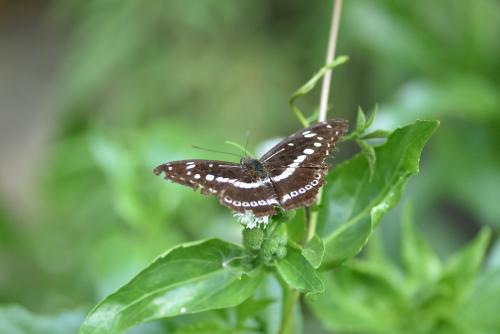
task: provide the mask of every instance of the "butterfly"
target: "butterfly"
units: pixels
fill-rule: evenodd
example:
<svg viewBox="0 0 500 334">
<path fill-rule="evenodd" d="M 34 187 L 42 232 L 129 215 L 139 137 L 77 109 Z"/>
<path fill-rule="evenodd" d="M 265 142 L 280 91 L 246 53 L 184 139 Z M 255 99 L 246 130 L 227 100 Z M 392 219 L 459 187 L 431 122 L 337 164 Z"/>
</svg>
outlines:
<svg viewBox="0 0 500 334">
<path fill-rule="evenodd" d="M 201 194 L 218 196 L 220 203 L 237 212 L 244 213 L 250 210 L 257 217 L 273 215 L 277 212 L 276 208 L 280 207 L 285 210 L 291 210 L 298 207 L 307 206 L 314 202 L 320 188 L 325 182 L 324 178 L 330 167 L 325 161 L 334 149 L 337 142 L 347 131 L 347 121 L 340 119 L 331 119 L 327 121 L 317 123 L 294 133 L 280 142 L 272 148 L 259 159 L 247 157 L 242 157 L 239 163 L 211 160 L 184 160 L 168 162 L 160 165 L 153 170 L 156 175 L 164 174 L 165 179 L 196 189 L 201 189 Z"/>
</svg>

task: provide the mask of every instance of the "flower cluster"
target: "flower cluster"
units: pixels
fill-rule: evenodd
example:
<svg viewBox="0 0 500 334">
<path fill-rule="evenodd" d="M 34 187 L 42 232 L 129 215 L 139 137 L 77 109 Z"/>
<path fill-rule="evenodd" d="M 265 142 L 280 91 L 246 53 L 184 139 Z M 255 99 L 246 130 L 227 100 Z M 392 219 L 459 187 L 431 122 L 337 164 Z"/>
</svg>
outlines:
<svg viewBox="0 0 500 334">
<path fill-rule="evenodd" d="M 247 228 L 252 229 L 258 227 L 259 227 L 262 223 L 264 228 L 266 227 L 269 221 L 269 216 L 267 216 L 259 217 L 255 216 L 253 212 L 249 210 L 247 210 L 243 213 L 238 212 L 233 215 L 237 220 L 237 221 L 243 225 Z"/>
</svg>

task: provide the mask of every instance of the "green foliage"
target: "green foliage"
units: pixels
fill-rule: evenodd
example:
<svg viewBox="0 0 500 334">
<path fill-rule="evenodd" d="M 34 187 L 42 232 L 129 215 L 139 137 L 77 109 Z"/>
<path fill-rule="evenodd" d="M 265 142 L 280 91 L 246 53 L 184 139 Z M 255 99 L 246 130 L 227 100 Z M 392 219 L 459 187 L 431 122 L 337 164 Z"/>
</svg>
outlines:
<svg viewBox="0 0 500 334">
<path fill-rule="evenodd" d="M 287 256 L 277 263 L 277 270 L 283 280 L 294 289 L 296 289 L 302 292 L 315 294 L 323 292 L 323 284 L 311 263 L 302 255 L 301 251 L 292 247 L 288 247 L 287 252 Z"/>
<path fill-rule="evenodd" d="M 261 282 L 265 267 L 279 276 L 284 288 L 315 295 L 323 292 L 324 285 L 316 269 L 321 266 L 324 258 L 324 267 L 331 267 L 356 255 L 366 242 L 384 214 L 397 203 L 409 177 L 418 172 L 419 157 L 424 145 L 438 126 L 438 122 L 420 121 L 400 129 L 389 136 L 385 144 L 375 149 L 379 158 L 377 163 L 379 168 L 370 182 L 369 168 L 362 154 L 342 164 L 327 177 L 330 183 L 323 194 L 328 201 L 319 208 L 321 222 L 319 232 L 325 241 L 316 235 L 302 247 L 300 241 L 288 240 L 286 224 L 290 224 L 290 216 L 283 212 L 271 218 L 267 227 L 259 226 L 253 229 L 243 229 L 243 249 L 216 239 L 178 247 L 158 259 L 115 293 L 109 296 L 92 311 L 82 328 L 81 333 L 117 333 L 126 328 L 151 319 L 176 316 L 238 305 L 255 292 Z M 282 312 L 283 329 L 288 330 L 290 310 L 294 309 L 295 300 L 292 293 L 286 300 Z M 410 251 L 406 251 L 408 259 L 415 255 Z M 347 211 L 350 215 L 338 215 Z M 339 225 L 331 225 L 332 221 Z"/>
<path fill-rule="evenodd" d="M 396 205 L 400 198 L 409 178 L 418 172 L 420 155 L 425 144 L 438 126 L 438 122 L 432 121 L 418 121 L 414 124 L 399 129 L 389 136 L 386 143 L 376 148 L 377 164 L 376 172 L 370 181 L 370 169 L 363 155 L 358 155 L 352 159 L 337 166 L 327 177 L 328 184 L 324 187 L 323 200 L 324 209 L 320 211 L 318 229 L 318 234 L 325 241 L 326 249 L 324 261 L 324 266 L 330 267 L 341 263 L 359 252 L 385 213 Z"/>
<path fill-rule="evenodd" d="M 206 241 L 178 246 L 160 257 L 128 283 L 115 293 L 107 297 L 90 313 L 80 331 L 81 334 L 94 333 L 117 333 L 144 321 L 154 319 L 234 306 L 241 303 L 253 294 L 262 276 L 261 270 L 246 272 L 241 265 L 241 259 L 243 255 L 243 248 L 215 239 Z"/>
<path fill-rule="evenodd" d="M 341 333 L 492 333 L 498 329 L 499 322 L 487 317 L 482 322 L 477 315 L 482 312 L 489 313 L 491 305 L 486 305 L 484 301 L 492 298 L 478 299 L 487 291 L 498 294 L 498 284 L 490 279 L 498 270 L 494 268 L 480 274 L 480 269 L 491 234 L 486 228 L 468 245 L 443 264 L 428 244 L 416 230 L 414 224 L 406 217 L 401 238 L 402 267 L 390 260 L 380 248 L 375 239 L 370 241 L 366 257 L 353 259 L 334 272 L 326 273 L 322 275 L 326 285 L 326 292 L 308 304 L 327 329 Z"/>
</svg>

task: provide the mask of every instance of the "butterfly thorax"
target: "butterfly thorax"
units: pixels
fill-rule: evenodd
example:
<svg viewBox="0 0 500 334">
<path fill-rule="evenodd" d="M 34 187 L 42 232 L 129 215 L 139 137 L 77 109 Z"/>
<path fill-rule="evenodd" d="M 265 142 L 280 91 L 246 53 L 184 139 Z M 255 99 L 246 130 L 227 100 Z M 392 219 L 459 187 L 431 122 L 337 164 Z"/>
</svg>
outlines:
<svg viewBox="0 0 500 334">
<path fill-rule="evenodd" d="M 267 174 L 264 167 L 260 161 L 256 159 L 248 157 L 242 157 L 240 161 L 240 165 L 248 170 L 253 175 L 259 177 L 265 177 Z"/>
</svg>

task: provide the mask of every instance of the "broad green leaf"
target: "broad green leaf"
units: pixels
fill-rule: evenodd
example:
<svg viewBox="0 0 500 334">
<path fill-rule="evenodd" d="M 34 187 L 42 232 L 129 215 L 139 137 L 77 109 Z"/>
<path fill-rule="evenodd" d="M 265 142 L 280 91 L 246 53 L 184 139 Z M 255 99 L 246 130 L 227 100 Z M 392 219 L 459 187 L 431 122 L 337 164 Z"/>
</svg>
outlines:
<svg viewBox="0 0 500 334">
<path fill-rule="evenodd" d="M 407 206 L 404 213 L 402 234 L 401 251 L 405 267 L 411 280 L 421 283 L 437 280 L 441 274 L 441 265 L 440 260 L 428 244 L 416 230 L 413 221 L 413 211 L 410 206 Z"/>
<path fill-rule="evenodd" d="M 302 251 L 302 254 L 309 262 L 314 268 L 318 268 L 321 264 L 324 255 L 325 247 L 324 242 L 321 238 L 315 235 L 311 240 L 307 242 Z"/>
<path fill-rule="evenodd" d="M 439 125 L 438 121 L 417 121 L 417 122 L 399 129 L 389 136 L 385 144 L 375 149 L 377 160 L 377 168 L 370 183 L 370 170 L 367 162 L 363 155 L 359 154 L 352 159 L 336 167 L 327 177 L 327 184 L 324 188 L 323 195 L 323 209 L 319 212 L 318 225 L 318 234 L 325 241 L 326 249 L 323 264 L 327 266 L 334 266 L 357 254 L 369 238 L 373 230 L 388 211 L 396 205 L 400 198 L 409 178 L 419 172 L 420 155 L 424 146 Z"/>
<path fill-rule="evenodd" d="M 316 272 L 314 268 L 298 249 L 291 247 L 287 247 L 287 256 L 278 262 L 276 266 L 278 272 L 286 283 L 293 288 L 305 293 L 312 294 L 321 293 L 324 289 L 323 284 Z"/>
<path fill-rule="evenodd" d="M 23 307 L 15 305 L 0 306 L 0 333 L 17 334 L 42 334 L 46 333 L 55 334 L 60 334 L 75 333 L 78 329 L 84 316 L 83 312 L 77 311 L 70 311 L 55 315 L 40 315 L 31 313 Z"/>
<path fill-rule="evenodd" d="M 149 320 L 222 308 L 238 305 L 253 294 L 262 278 L 262 271 L 258 269 L 250 273 L 245 272 L 239 265 L 240 260 L 244 255 L 243 249 L 238 246 L 215 238 L 200 242 L 184 244 L 169 251 L 157 259 L 128 283 L 113 294 L 107 297 L 91 311 L 80 330 L 80 334 L 90 334 L 118 333 L 135 325 Z"/>
</svg>

